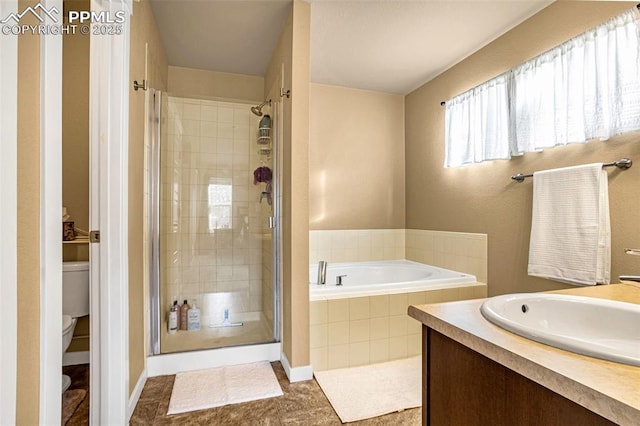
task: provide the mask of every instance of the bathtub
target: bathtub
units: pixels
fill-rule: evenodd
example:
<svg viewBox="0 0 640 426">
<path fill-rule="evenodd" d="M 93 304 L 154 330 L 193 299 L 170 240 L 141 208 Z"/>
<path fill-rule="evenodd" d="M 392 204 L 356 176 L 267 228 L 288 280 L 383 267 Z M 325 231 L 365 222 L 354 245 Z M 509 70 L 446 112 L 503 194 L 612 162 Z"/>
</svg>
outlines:
<svg viewBox="0 0 640 426">
<path fill-rule="evenodd" d="M 476 282 L 476 277 L 472 275 L 406 260 L 359 262 L 349 263 L 328 263 L 326 274 L 326 285 L 317 285 L 318 265 L 309 265 L 310 301 L 358 297 L 417 292 L 466 286 Z M 342 286 L 336 286 L 336 279 L 338 275 L 343 275 Z"/>
<path fill-rule="evenodd" d="M 317 265 L 309 265 L 310 311 L 310 358 L 313 369 L 317 371 L 371 364 L 420 355 L 422 350 L 422 324 L 408 316 L 407 311 L 410 305 L 446 302 L 487 297 L 487 284 L 477 282 L 475 276 L 405 260 L 347 263 L 328 263 L 326 285 L 317 285 Z M 337 275 L 345 275 L 342 286 L 335 286 Z"/>
</svg>

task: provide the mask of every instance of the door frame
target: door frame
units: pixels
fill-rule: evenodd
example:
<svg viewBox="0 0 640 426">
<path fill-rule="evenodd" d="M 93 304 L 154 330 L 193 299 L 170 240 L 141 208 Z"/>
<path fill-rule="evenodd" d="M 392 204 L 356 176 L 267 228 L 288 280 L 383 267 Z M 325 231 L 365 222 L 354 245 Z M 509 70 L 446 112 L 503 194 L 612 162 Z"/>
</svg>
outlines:
<svg viewBox="0 0 640 426">
<path fill-rule="evenodd" d="M 0 197 L 4 206 L 0 211 L 0 224 L 3 224 L 3 235 L 0 241 L 0 298 L 3 302 L 3 307 L 0 311 L 0 321 L 3 325 L 0 329 L 0 375 L 0 424 L 15 424 L 16 420 L 17 312 L 17 153 L 17 35 L 1 35 L 0 40 L 0 96 L 0 149 L 2 153 L 0 157 Z M 0 0 L 0 16 L 7 16 L 11 13 L 17 13 L 17 0 Z"/>
<path fill-rule="evenodd" d="M 40 393 L 39 420 L 41 424 L 54 424 L 59 422 L 61 410 L 62 328 L 62 248 L 61 235 L 62 183 L 62 34 L 40 36 L 40 346 Z M 48 10 L 55 8 L 61 13 L 63 0 L 41 0 L 40 4 Z M 55 26 L 56 22 L 48 13 L 43 24 Z"/>
<path fill-rule="evenodd" d="M 130 18 L 132 11 L 131 0 L 91 0 L 91 10 L 99 13 L 103 11 L 115 16 L 116 12 L 124 10 L 126 14 L 121 33 L 116 35 L 91 35 L 90 54 L 90 229 L 100 231 L 100 243 L 90 243 L 91 275 L 91 309 L 90 424 L 127 424 L 130 417 L 129 406 L 129 311 L 128 294 L 129 288 L 128 265 L 128 157 Z"/>
<path fill-rule="evenodd" d="M 90 394 L 90 424 L 126 424 L 130 416 L 128 405 L 129 387 L 128 318 L 128 124 L 129 32 L 130 0 L 91 0 L 92 10 L 110 12 L 113 16 L 119 9 L 127 12 L 121 35 L 91 35 L 90 65 L 90 229 L 101 231 L 101 244 L 90 244 L 91 279 Z M 41 219 L 40 358 L 41 362 L 39 420 L 43 424 L 58 424 L 61 412 L 61 400 L 60 396 L 62 359 L 61 338 L 62 298 L 62 253 L 60 233 L 60 218 L 62 203 L 61 107 L 62 103 L 62 36 L 47 36 L 40 39 L 41 78 Z M 62 12 L 62 0 L 42 0 L 42 5 L 47 8 L 55 7 Z"/>
</svg>

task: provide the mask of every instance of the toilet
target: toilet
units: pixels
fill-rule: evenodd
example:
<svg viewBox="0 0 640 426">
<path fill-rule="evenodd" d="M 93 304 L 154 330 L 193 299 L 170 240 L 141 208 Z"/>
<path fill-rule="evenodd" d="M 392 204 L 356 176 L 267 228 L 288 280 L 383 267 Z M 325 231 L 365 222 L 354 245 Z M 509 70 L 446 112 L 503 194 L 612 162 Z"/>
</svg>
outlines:
<svg viewBox="0 0 640 426">
<path fill-rule="evenodd" d="M 62 349 L 63 355 L 69 346 L 73 336 L 73 334 L 78 318 L 89 314 L 90 309 L 89 288 L 89 261 L 78 261 L 76 262 L 63 262 L 63 286 L 62 297 L 63 301 L 62 334 Z M 62 381 L 62 394 L 70 386 L 71 382 L 69 376 L 63 374 Z"/>
</svg>

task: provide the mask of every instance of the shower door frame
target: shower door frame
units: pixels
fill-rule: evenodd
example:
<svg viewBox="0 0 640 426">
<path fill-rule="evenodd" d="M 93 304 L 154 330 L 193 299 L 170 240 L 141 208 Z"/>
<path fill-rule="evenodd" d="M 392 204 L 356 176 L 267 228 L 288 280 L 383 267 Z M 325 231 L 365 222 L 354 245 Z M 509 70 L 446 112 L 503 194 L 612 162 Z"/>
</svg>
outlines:
<svg viewBox="0 0 640 426">
<path fill-rule="evenodd" d="M 160 216 L 161 170 L 162 116 L 162 98 L 175 95 L 149 88 L 150 96 L 154 96 L 153 106 L 154 116 L 148 117 L 150 141 L 149 186 L 149 209 L 148 213 L 150 242 L 149 249 L 149 300 L 150 304 L 149 343 L 149 356 L 174 355 L 192 351 L 186 351 L 167 354 L 162 354 L 160 339 L 163 312 L 160 295 Z M 273 174 L 275 182 L 272 189 L 273 209 L 272 245 L 273 253 L 272 259 L 273 273 L 273 332 L 271 341 L 248 343 L 240 345 L 221 346 L 199 349 L 203 351 L 221 349 L 237 346 L 251 346 L 269 344 L 280 344 L 281 332 L 280 322 L 281 318 L 281 240 L 280 171 L 279 142 L 281 131 L 279 123 L 279 117 L 282 103 L 277 100 L 272 108 L 272 132 Z M 219 98 L 208 98 L 215 101 L 240 103 L 250 105 L 248 101 Z M 277 125 L 278 130 L 273 132 Z"/>
</svg>

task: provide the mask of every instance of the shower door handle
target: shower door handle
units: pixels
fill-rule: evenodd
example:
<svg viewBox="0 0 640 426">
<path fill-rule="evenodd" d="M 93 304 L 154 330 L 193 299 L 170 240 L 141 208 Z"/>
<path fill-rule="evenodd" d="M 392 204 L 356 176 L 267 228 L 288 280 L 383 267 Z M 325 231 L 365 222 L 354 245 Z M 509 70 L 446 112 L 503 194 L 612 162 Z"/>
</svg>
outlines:
<svg viewBox="0 0 640 426">
<path fill-rule="evenodd" d="M 271 229 L 275 228 L 275 218 L 273 216 L 269 216 L 267 219 L 267 223 L 269 228 Z"/>
</svg>

